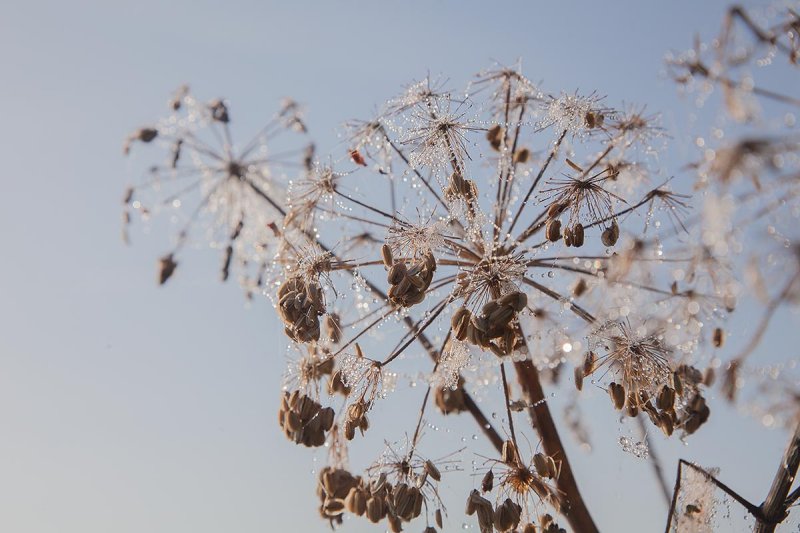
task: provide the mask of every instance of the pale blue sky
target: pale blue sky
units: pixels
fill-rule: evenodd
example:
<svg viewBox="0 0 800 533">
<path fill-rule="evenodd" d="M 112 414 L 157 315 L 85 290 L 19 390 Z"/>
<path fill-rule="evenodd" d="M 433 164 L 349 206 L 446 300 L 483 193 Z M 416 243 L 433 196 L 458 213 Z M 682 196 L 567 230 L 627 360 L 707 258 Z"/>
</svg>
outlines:
<svg viewBox="0 0 800 533">
<path fill-rule="evenodd" d="M 364 117 L 405 83 L 429 72 L 443 74 L 460 83 L 495 59 L 508 64 L 522 57 L 526 74 L 551 89 L 596 89 L 614 102 L 641 102 L 661 112 L 673 137 L 676 162 L 688 156 L 687 103 L 680 100 L 673 85 L 660 76 L 665 51 L 690 47 L 694 31 L 716 32 L 725 4 L 713 2 L 560 2 L 394 1 L 280 2 L 140 1 L 5 2 L 0 5 L 0 228 L 4 249 L 0 276 L 0 530 L 17 533 L 240 532 L 325 531 L 328 526 L 317 518 L 311 452 L 291 446 L 276 427 L 277 390 L 284 367 L 284 342 L 271 308 L 264 301 L 247 309 L 237 287 L 217 283 L 219 256 L 211 251 L 193 253 L 168 287 L 157 288 L 153 266 L 167 241 L 134 231 L 134 246 L 126 249 L 119 238 L 120 199 L 125 185 L 138 177 L 120 152 L 127 131 L 155 117 L 175 87 L 186 81 L 203 97 L 230 98 L 236 129 L 253 132 L 286 95 L 308 105 L 310 131 L 322 154 L 337 143 L 335 127 L 347 119 Z M 666 512 L 647 464 L 619 451 L 619 429 L 609 409 L 592 409 L 593 400 L 607 402 L 596 394 L 583 399 L 594 433 L 595 452 L 588 456 L 571 447 L 575 472 L 603 531 L 662 531 Z M 751 419 L 737 417 L 720 401 L 713 403 L 711 421 L 688 444 L 655 438 L 671 480 L 678 456 L 721 468 L 723 479 L 757 502 L 765 495 L 787 435 L 763 429 Z M 463 489 L 446 492 L 454 512 L 448 530 L 460 528 Z M 473 434 L 469 421 L 447 420 L 453 434 Z M 350 523 L 345 531 L 373 531 L 361 521 Z"/>
</svg>

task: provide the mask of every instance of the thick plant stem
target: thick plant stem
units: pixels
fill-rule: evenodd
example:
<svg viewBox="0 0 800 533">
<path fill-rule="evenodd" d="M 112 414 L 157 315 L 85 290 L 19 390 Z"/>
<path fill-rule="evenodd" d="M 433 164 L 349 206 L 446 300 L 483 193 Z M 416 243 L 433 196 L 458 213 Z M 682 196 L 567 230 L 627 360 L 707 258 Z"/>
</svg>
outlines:
<svg viewBox="0 0 800 533">
<path fill-rule="evenodd" d="M 592 533 L 598 530 L 580 493 L 565 451 L 545 398 L 541 384 L 538 371 L 530 360 L 514 362 L 519 383 L 530 405 L 529 412 L 534 426 L 540 436 L 545 453 L 553 457 L 560 465 L 560 472 L 556 481 L 557 487 L 563 496 L 563 507 L 562 511 L 573 531 L 583 533 Z"/>
<path fill-rule="evenodd" d="M 754 531 L 758 533 L 770 533 L 775 531 L 776 526 L 788 516 L 787 498 L 800 464 L 800 422 L 798 422 L 792 437 L 783 456 L 782 461 L 776 474 L 769 492 L 765 500 L 760 507 L 762 517 L 757 517 L 757 521 Z"/>
</svg>

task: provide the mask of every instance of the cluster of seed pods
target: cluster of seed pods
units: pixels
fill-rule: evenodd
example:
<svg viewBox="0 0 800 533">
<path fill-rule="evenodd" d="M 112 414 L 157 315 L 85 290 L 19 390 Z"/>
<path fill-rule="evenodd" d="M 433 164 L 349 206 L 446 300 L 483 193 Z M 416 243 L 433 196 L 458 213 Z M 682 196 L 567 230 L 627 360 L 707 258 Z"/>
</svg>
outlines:
<svg viewBox="0 0 800 533">
<path fill-rule="evenodd" d="M 284 331 L 289 338 L 300 343 L 306 343 L 320 340 L 320 316 L 326 312 L 321 288 L 318 283 L 305 281 L 299 275 L 286 280 L 278 289 L 278 310 L 285 327 Z"/>
<path fill-rule="evenodd" d="M 390 285 L 388 296 L 389 300 L 395 305 L 406 308 L 420 303 L 424 300 L 426 292 L 432 281 L 437 267 L 435 258 L 432 253 L 428 252 L 408 266 L 404 260 L 394 260 L 390 247 L 384 243 L 382 250 L 382 256 L 384 264 L 388 270 L 387 280 Z"/>
<path fill-rule="evenodd" d="M 460 308 L 452 315 L 451 322 L 453 334 L 457 340 L 464 341 L 484 349 L 489 349 L 498 356 L 509 355 L 518 345 L 517 333 L 513 323 L 519 312 L 527 306 L 527 296 L 524 292 L 514 291 L 499 298 L 488 301 L 482 308 L 479 314 L 473 313 L 465 307 Z"/>
<path fill-rule="evenodd" d="M 307 447 L 318 447 L 324 445 L 327 435 L 333 426 L 335 413 L 331 407 L 323 407 L 309 396 L 298 391 L 284 392 L 281 401 L 278 417 L 279 423 L 288 439 L 298 444 L 302 444 Z"/>
<path fill-rule="evenodd" d="M 437 483 L 441 478 L 440 470 L 430 461 L 425 461 L 420 476 L 408 476 L 408 481 L 390 482 L 384 474 L 370 481 L 361 476 L 355 476 L 345 469 L 341 468 L 326 467 L 319 473 L 317 493 L 321 503 L 320 514 L 334 523 L 341 523 L 346 512 L 355 516 L 364 517 L 372 523 L 378 524 L 385 519 L 391 533 L 397 533 L 403 530 L 403 524 L 412 521 L 421 515 L 427 500 L 421 488 L 431 480 Z M 434 514 L 435 523 L 439 528 L 443 528 L 443 518 L 441 509 L 437 509 Z M 437 530 L 432 526 L 427 526 L 425 533 L 433 533 Z"/>
</svg>

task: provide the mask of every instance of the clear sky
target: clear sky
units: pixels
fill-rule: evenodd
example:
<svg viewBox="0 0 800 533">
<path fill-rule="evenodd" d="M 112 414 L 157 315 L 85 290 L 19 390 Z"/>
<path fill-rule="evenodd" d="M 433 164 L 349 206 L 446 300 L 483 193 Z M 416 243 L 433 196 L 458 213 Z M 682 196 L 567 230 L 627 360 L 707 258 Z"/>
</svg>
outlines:
<svg viewBox="0 0 800 533">
<path fill-rule="evenodd" d="M 508 64 L 522 57 L 526 74 L 552 90 L 595 89 L 615 102 L 641 102 L 662 113 L 672 136 L 676 161 L 664 163 L 673 174 L 692 152 L 686 115 L 692 110 L 660 72 L 665 51 L 690 47 L 694 32 L 716 33 L 725 4 L 711 1 L 627 2 L 311 1 L 4 1 L 0 7 L 0 234 L 4 251 L 0 263 L 0 530 L 18 533 L 124 533 L 325 531 L 328 526 L 317 518 L 312 459 L 325 457 L 288 444 L 276 424 L 278 390 L 286 359 L 278 322 L 266 300 L 247 308 L 238 287 L 217 283 L 219 255 L 210 251 L 192 252 L 174 280 L 161 289 L 155 283 L 155 261 L 167 246 L 163 238 L 134 231 L 132 248 L 120 242 L 120 199 L 137 166 L 121 157 L 122 140 L 131 129 L 156 117 L 177 85 L 188 81 L 198 96 L 230 98 L 236 129 L 253 133 L 287 95 L 307 105 L 311 133 L 322 154 L 337 144 L 336 127 L 347 119 L 364 117 L 405 83 L 431 72 L 462 82 L 495 59 Z M 662 531 L 666 512 L 647 463 L 621 451 L 616 440 L 625 433 L 607 409 L 592 409 L 592 403 L 608 400 L 598 394 L 582 398 L 593 432 L 594 452 L 585 455 L 569 442 L 577 478 L 602 531 Z M 721 468 L 721 478 L 757 503 L 767 491 L 787 436 L 734 413 L 720 401 L 712 401 L 712 420 L 686 444 L 654 437 L 671 481 L 678 457 Z M 460 529 L 463 489 L 456 484 L 444 494 L 453 509 L 449 530 Z M 468 421 L 446 420 L 454 439 L 474 432 Z M 353 521 L 344 531 L 372 531 L 363 521 Z"/>
</svg>

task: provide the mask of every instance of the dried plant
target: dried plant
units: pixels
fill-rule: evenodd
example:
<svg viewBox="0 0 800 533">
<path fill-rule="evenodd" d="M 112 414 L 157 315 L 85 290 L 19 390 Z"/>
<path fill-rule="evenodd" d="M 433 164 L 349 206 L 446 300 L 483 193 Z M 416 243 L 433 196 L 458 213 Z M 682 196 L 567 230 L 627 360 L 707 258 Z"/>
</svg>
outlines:
<svg viewBox="0 0 800 533">
<path fill-rule="evenodd" d="M 798 301 L 800 240 L 794 236 L 800 140 L 790 128 L 768 135 L 746 132 L 741 139 L 712 148 L 702 138 L 703 160 L 691 166 L 702 203 L 698 204 L 659 167 L 667 141 L 657 115 L 638 105 L 616 108 L 598 93 L 547 92 L 524 76 L 520 67 L 496 65 L 478 74 L 461 92 L 431 77 L 411 84 L 370 119 L 347 123 L 344 147 L 320 160 L 311 148 L 292 152 L 298 171 L 285 179 L 271 169 L 286 161 L 272 153 L 273 136 L 287 129 L 305 130 L 296 103 L 286 104 L 258 138 L 239 150 L 230 139 L 228 107 L 222 100 L 200 105 L 184 90 L 172 106 L 178 115 L 134 133 L 127 143 L 164 142 L 173 160 L 151 172 L 160 203 L 175 205 L 176 198 L 200 189 L 201 197 L 173 251 L 160 260 L 160 282 L 166 281 L 177 267 L 176 255 L 202 215 L 211 212 L 211 243 L 225 242 L 224 279 L 235 256 L 243 266 L 255 265 L 255 275 L 242 274 L 249 292 L 261 291 L 272 301 L 292 348 L 277 415 L 280 427 L 290 441 L 309 447 L 327 446 L 328 464 L 317 473 L 321 517 L 338 526 L 349 514 L 400 532 L 409 522 L 424 521 L 428 533 L 444 528 L 446 513 L 439 486 L 465 449 L 439 460 L 428 457 L 425 429 L 432 405 L 443 415 L 469 414 L 497 453 L 482 460 L 480 487 L 464 491 L 467 515 L 474 516 L 480 531 L 563 531 L 558 522 L 582 532 L 597 531 L 564 448 L 544 390 L 570 374 L 579 397 L 570 402 L 564 421 L 585 448 L 591 446 L 579 414 L 580 392 L 591 386 L 609 395 L 608 409 L 683 440 L 702 428 L 712 413 L 705 396 L 721 363 L 716 355 L 726 343 L 725 321 L 749 288 L 766 303 L 759 331 L 726 366 L 721 388 L 733 400 L 749 367 L 746 363 L 778 307 Z M 798 58 L 800 20 L 794 10 L 781 14 L 779 23 L 762 27 L 741 8 L 733 8 L 712 48 L 698 44 L 693 51 L 668 58 L 669 70 L 686 90 L 720 88 L 730 117 L 752 123 L 759 98 L 791 109 L 800 103 L 794 96 L 758 86 L 742 72 L 765 46 L 770 60 L 783 55 L 794 69 Z M 757 508 L 717 480 L 717 473 L 681 462 L 667 529 L 704 530 L 715 502 L 703 484 L 715 485 L 746 507 L 768 531 L 797 497 L 779 474 L 767 504 Z M 372 435 L 374 423 L 395 409 L 414 421 L 394 434 Z M 418 407 L 391 407 L 396 387 L 405 381 L 421 386 Z M 353 440 L 364 440 L 373 457 L 352 465 L 348 452 Z M 797 433 L 784 461 L 792 478 L 800 460 Z M 484 415 L 484 406 L 496 403 L 506 412 L 499 429 Z M 148 214 L 137 188 L 126 195 L 126 209 Z M 794 416 L 797 393 L 785 382 L 780 400 Z M 666 488 L 658 459 L 647 451 L 646 439 L 634 452 L 653 461 L 654 470 Z M 760 249 L 746 247 L 744 234 L 753 232 Z M 167 182 L 179 191 L 162 196 Z"/>
<path fill-rule="evenodd" d="M 244 146 L 236 146 L 231 127 L 232 116 L 225 101 L 221 99 L 204 102 L 197 100 L 187 86 L 181 86 L 168 103 L 170 114 L 152 125 L 135 130 L 125 141 L 124 152 L 127 156 L 136 144 L 156 144 L 165 152 L 165 161 L 149 167 L 143 182 L 127 188 L 123 201 L 123 239 L 128 242 L 129 226 L 135 215 L 146 222 L 155 214 L 167 211 L 179 227 L 171 250 L 159 260 L 158 282 L 163 285 L 176 271 L 178 255 L 186 245 L 195 242 L 207 243 L 223 251 L 221 278 L 226 281 L 234 267 L 241 267 L 240 281 L 246 289 L 252 290 L 261 284 L 273 252 L 267 251 L 276 244 L 283 214 L 282 173 L 296 163 L 296 147 L 279 152 L 271 150 L 273 144 L 282 144 L 276 138 L 291 130 L 304 134 L 306 130 L 299 106 L 291 100 L 285 101 L 276 115 Z"/>
<path fill-rule="evenodd" d="M 714 285 L 725 284 L 731 297 L 764 307 L 760 318 L 753 321 L 755 329 L 749 338 L 739 339 L 728 362 L 715 361 L 725 371 L 720 385 L 725 396 L 757 414 L 766 427 L 782 423 L 792 428 L 798 424 L 797 379 L 791 375 L 792 360 L 769 366 L 750 360 L 778 311 L 797 304 L 800 287 L 800 270 L 798 260 L 798 186 L 800 182 L 800 138 L 794 128 L 800 97 L 796 94 L 800 23 L 797 7 L 771 7 L 751 11 L 735 5 L 728 10 L 717 38 L 705 45 L 698 38 L 692 51 L 668 55 L 668 67 L 682 90 L 694 96 L 698 105 L 707 105 L 719 93 L 724 114 L 709 135 L 700 135 L 695 142 L 703 150 L 700 160 L 689 167 L 697 173 L 697 188 L 704 197 L 704 210 L 697 222 L 703 237 L 703 257 L 697 265 L 718 271 Z M 756 507 L 728 488 L 722 488 L 756 518 L 756 531 L 771 531 L 786 518 L 789 508 L 798 497 L 798 492 L 789 493 L 800 461 L 798 432 L 796 428 L 765 502 Z M 676 485 L 669 526 L 683 532 L 683 522 L 694 521 L 698 531 L 709 529 L 708 501 L 701 504 L 688 503 L 685 509 L 675 507 L 675 500 L 700 500 L 704 497 L 691 485 L 679 496 L 680 478 Z M 722 350 L 727 335 L 723 328 L 714 329 L 712 346 Z M 719 485 L 715 474 L 703 472 L 705 477 Z M 779 81 L 774 76 L 779 73 L 788 77 Z"/>
</svg>

